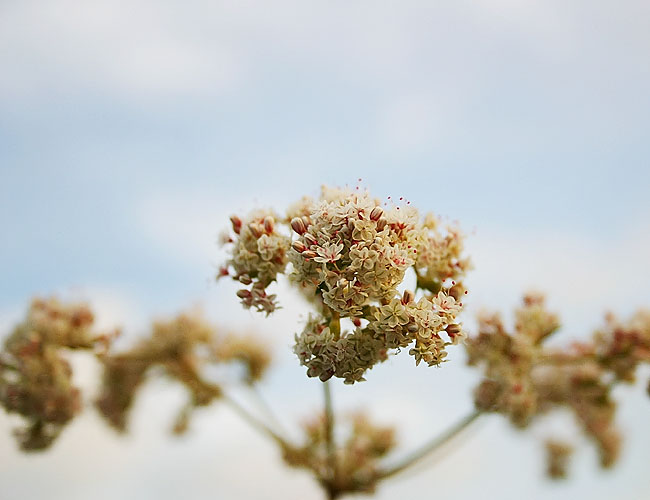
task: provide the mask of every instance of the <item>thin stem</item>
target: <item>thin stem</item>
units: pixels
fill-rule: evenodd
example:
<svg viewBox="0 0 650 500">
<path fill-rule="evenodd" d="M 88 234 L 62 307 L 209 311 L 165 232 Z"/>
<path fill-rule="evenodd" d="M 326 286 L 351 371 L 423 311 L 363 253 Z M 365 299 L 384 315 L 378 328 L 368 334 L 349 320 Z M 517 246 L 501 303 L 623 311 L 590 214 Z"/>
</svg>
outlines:
<svg viewBox="0 0 650 500">
<path fill-rule="evenodd" d="M 454 438 L 471 425 L 483 412 L 475 410 L 438 436 L 433 439 L 420 448 L 415 451 L 393 466 L 379 472 L 378 477 L 382 480 L 400 473 L 418 462 L 441 447 Z"/>
<path fill-rule="evenodd" d="M 255 401 L 260 410 L 264 413 L 267 419 L 272 425 L 278 433 L 286 437 L 287 433 L 285 428 L 282 424 L 277 416 L 261 393 L 257 385 L 249 385 L 250 393 Z"/>
<path fill-rule="evenodd" d="M 330 383 L 328 382 L 323 382 L 324 396 L 325 418 L 325 432 L 327 451 L 331 472 L 331 479 L 333 483 L 337 475 L 336 450 L 334 438 L 334 415 L 331 392 Z"/>
<path fill-rule="evenodd" d="M 256 430 L 272 439 L 283 448 L 289 446 L 287 442 L 283 438 L 261 421 L 228 395 L 224 394 L 222 398 L 226 404 L 227 404 L 240 416 L 252 426 Z"/>
</svg>

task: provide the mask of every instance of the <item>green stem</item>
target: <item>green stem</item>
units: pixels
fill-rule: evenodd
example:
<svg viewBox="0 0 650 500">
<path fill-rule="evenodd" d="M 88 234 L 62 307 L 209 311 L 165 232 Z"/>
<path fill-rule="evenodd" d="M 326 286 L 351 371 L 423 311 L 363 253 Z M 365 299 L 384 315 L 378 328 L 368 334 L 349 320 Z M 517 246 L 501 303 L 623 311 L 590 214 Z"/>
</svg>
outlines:
<svg viewBox="0 0 650 500">
<path fill-rule="evenodd" d="M 340 338 L 341 329 L 340 324 L 340 314 L 336 311 L 330 310 L 331 317 L 329 325 L 330 330 L 334 335 L 336 339 Z"/>
<path fill-rule="evenodd" d="M 257 385 L 249 385 L 250 393 L 255 401 L 260 410 L 264 413 L 268 421 L 270 422 L 277 432 L 276 433 L 280 435 L 287 436 L 286 430 L 266 400 L 261 394 Z"/>
<path fill-rule="evenodd" d="M 331 392 L 330 383 L 328 382 L 323 382 L 324 396 L 325 418 L 325 433 L 327 452 L 331 473 L 331 483 L 334 483 L 337 475 L 336 450 L 334 436 L 334 415 Z"/>
<path fill-rule="evenodd" d="M 229 396 L 223 393 L 222 397 L 223 401 L 230 406 L 233 410 L 256 430 L 272 439 L 284 449 L 289 447 L 289 444 L 277 433 L 266 425 L 237 402 Z"/>
<path fill-rule="evenodd" d="M 442 282 L 432 280 L 425 277 L 420 274 L 414 266 L 413 268 L 416 275 L 416 287 L 421 289 L 426 290 L 434 294 L 436 294 L 441 290 L 442 286 Z"/>
<path fill-rule="evenodd" d="M 460 434 L 464 430 L 470 426 L 483 412 L 475 410 L 438 436 L 437 436 L 393 466 L 378 472 L 378 478 L 382 480 L 398 474 L 412 466 L 438 449 Z"/>
</svg>

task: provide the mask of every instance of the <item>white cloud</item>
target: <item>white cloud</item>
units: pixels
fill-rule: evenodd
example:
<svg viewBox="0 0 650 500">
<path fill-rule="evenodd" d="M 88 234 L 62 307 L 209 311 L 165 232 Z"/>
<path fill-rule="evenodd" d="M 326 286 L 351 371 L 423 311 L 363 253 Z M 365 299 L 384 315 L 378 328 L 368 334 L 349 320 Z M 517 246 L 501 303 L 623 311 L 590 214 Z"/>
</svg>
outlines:
<svg viewBox="0 0 650 500">
<path fill-rule="evenodd" d="M 0 86 L 6 98 L 27 97 L 44 93 L 56 95 L 72 90 L 76 92 L 97 91 L 144 100 L 155 97 L 197 93 L 221 93 L 236 84 L 242 73 L 241 59 L 225 44 L 214 39 L 202 40 L 187 29 L 177 29 L 174 12 L 164 8 L 157 2 L 132 2 L 127 5 L 108 1 L 82 2 L 74 0 L 61 0 L 54 2 L 21 2 L 3 6 L 0 22 L 0 42 L 5 48 L 0 57 L 3 69 Z"/>
</svg>

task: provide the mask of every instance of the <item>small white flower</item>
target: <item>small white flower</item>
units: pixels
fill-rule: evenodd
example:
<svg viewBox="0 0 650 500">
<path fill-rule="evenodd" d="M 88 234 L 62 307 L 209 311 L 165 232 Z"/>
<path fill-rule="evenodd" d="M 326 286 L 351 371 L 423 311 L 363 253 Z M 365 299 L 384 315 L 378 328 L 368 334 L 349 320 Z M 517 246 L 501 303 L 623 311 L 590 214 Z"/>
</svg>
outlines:
<svg viewBox="0 0 650 500">
<path fill-rule="evenodd" d="M 325 263 L 329 263 L 337 261 L 341 258 L 341 252 L 345 246 L 341 243 L 336 244 L 329 242 L 331 243 L 326 243 L 316 249 L 317 255 L 313 260 L 316 262 Z"/>
</svg>

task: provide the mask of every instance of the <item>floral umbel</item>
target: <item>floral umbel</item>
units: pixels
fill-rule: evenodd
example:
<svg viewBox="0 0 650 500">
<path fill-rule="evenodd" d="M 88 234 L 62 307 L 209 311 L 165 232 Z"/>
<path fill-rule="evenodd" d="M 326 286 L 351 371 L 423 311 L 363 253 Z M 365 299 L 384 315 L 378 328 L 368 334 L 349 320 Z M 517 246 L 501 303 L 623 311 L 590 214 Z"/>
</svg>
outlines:
<svg viewBox="0 0 650 500">
<path fill-rule="evenodd" d="M 509 332 L 498 315 L 484 315 L 480 318 L 477 336 L 470 337 L 466 344 L 470 365 L 483 366 L 484 378 L 475 391 L 475 404 L 480 411 L 504 414 L 517 427 L 526 428 L 536 419 L 559 407 L 571 410 L 584 433 L 596 444 L 602 467 L 611 467 L 620 455 L 621 435 L 615 424 L 616 406 L 612 391 L 616 384 L 634 382 L 636 367 L 643 362 L 650 362 L 650 311 L 639 311 L 626 323 L 609 314 L 605 326 L 595 332 L 591 342 L 575 343 L 568 349 L 551 348 L 545 345 L 545 340 L 559 328 L 559 318 L 546 309 L 544 297 L 536 293 L 524 296 L 523 306 L 514 313 L 516 318 L 514 332 Z M 549 474 L 555 478 L 564 478 L 571 447 L 567 444 L 552 440 L 547 446 Z"/>
<path fill-rule="evenodd" d="M 457 344 L 464 334 L 458 318 L 463 306 L 462 296 L 467 292 L 461 282 L 470 262 L 463 254 L 462 234 L 453 225 L 442 229 L 439 220 L 431 214 L 421 218 L 418 211 L 407 203 L 387 207 L 364 191 L 323 187 L 320 199 L 304 198 L 292 206 L 281 220 L 285 226 L 285 236 L 281 235 L 277 216 L 257 211 L 245 218 L 232 216 L 231 257 L 219 274 L 253 287 L 236 292 L 244 305 L 270 313 L 276 306 L 275 296 L 266 294 L 266 289 L 282 272 L 312 303 L 314 311 L 300 334 L 296 335 L 294 351 L 310 377 L 319 377 L 323 382 L 334 376 L 350 383 L 364 380 L 365 372 L 393 352 L 406 348 L 416 362 L 438 367 L 446 359 L 448 346 Z M 415 280 L 413 290 L 404 289 L 409 273 Z"/>
</svg>

